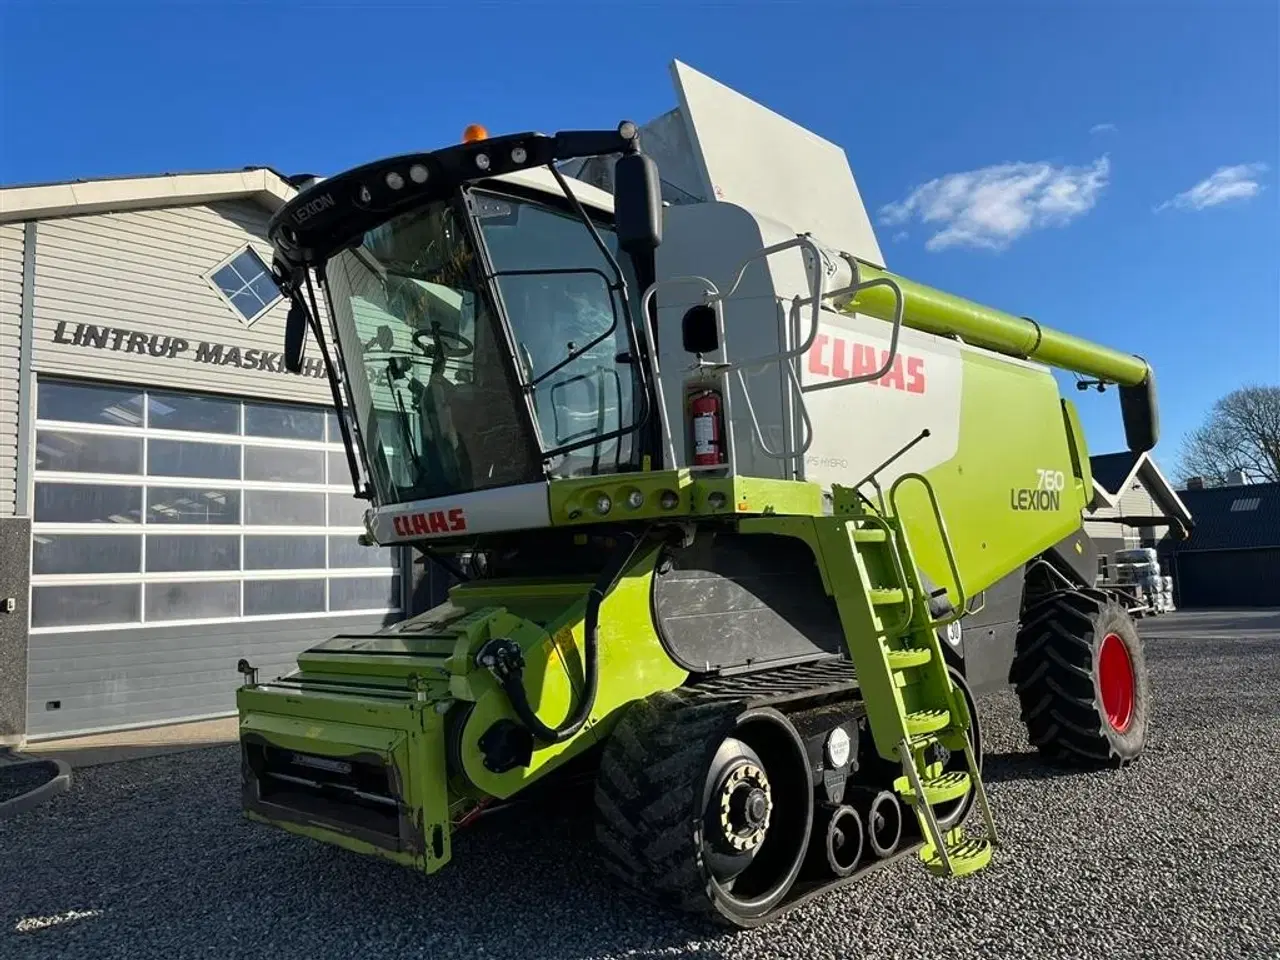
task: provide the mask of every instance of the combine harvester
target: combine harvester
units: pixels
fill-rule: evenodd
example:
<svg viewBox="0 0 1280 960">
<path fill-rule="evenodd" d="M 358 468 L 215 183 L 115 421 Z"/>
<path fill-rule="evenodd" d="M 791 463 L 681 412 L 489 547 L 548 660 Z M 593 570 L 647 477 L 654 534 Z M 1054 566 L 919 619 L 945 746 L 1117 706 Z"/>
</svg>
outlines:
<svg viewBox="0 0 1280 960">
<path fill-rule="evenodd" d="M 1128 446 L 1148 451 L 1158 439 L 1153 373 L 1143 360 L 888 273 L 843 151 L 677 62 L 678 108 L 644 128 L 495 136 L 470 127 L 460 145 L 373 162 L 307 186 L 271 222 L 275 277 L 292 301 L 284 347 L 295 371 L 310 339 L 326 360 L 370 540 L 389 547 L 411 545 L 459 579 L 445 604 L 374 633 L 334 636 L 300 654 L 296 671 L 266 681 L 245 661 L 239 699 L 244 811 L 255 821 L 432 873 L 449 863 L 453 834 L 480 814 L 577 777 L 592 776 L 600 857 L 639 896 L 748 927 L 913 852 L 937 875 L 966 875 L 988 864 L 998 824 L 984 792 L 976 692 L 1012 682 L 1032 742 L 1051 761 L 1121 766 L 1144 749 L 1148 683 L 1140 641 L 1126 612 L 1093 586 L 1097 559 L 1081 523 L 1092 488 L 1088 452 L 1074 405 L 1060 396 L 1052 367 L 1118 385 Z M 981 830 L 961 824 L 976 806 Z"/>
</svg>

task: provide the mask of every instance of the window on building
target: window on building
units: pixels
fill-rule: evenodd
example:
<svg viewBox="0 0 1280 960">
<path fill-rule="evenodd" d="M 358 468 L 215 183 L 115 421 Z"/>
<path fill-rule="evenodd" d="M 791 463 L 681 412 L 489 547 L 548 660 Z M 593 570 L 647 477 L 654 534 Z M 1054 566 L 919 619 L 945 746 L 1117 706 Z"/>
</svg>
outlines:
<svg viewBox="0 0 1280 960">
<path fill-rule="evenodd" d="M 323 408 L 40 379 L 37 392 L 31 605 L 33 630 L 95 629 L 256 618 L 396 613 L 403 605 L 399 550 L 360 545 L 364 502 L 354 497 L 335 417 Z"/>
<path fill-rule="evenodd" d="M 208 276 L 209 281 L 246 323 L 252 323 L 281 299 L 282 295 L 262 258 L 250 247 L 246 246 L 213 269 Z"/>
</svg>

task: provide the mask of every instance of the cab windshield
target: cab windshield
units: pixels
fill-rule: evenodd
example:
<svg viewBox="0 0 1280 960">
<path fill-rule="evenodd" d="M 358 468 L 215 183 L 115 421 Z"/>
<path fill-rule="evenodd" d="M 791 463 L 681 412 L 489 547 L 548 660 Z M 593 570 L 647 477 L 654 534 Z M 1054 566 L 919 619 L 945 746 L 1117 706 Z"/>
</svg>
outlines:
<svg viewBox="0 0 1280 960">
<path fill-rule="evenodd" d="M 619 296 L 610 288 L 614 273 L 584 223 L 570 212 L 532 200 L 476 191 L 470 200 L 488 258 L 487 267 L 471 238 L 463 205 L 445 200 L 408 212 L 365 234 L 360 244 L 333 256 L 324 270 L 330 307 L 343 358 L 349 400 L 366 453 L 377 503 L 403 502 L 551 478 L 612 472 L 633 466 L 634 433 L 608 437 L 635 424 L 633 351 Z M 626 256 L 618 256 L 613 231 L 601 221 L 596 229 L 634 290 Z M 498 304 L 509 321 L 509 329 L 499 320 Z"/>
</svg>

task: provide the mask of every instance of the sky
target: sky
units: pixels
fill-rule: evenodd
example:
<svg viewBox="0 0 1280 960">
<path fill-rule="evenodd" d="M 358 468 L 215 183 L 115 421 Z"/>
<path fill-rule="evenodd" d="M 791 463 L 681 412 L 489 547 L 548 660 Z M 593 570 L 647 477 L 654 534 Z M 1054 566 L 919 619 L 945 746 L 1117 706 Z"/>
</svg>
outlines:
<svg viewBox="0 0 1280 960">
<path fill-rule="evenodd" d="M 1163 422 L 1157 462 L 1174 473 L 1180 440 L 1223 394 L 1246 383 L 1280 384 L 1280 8 L 1274 0 L 920 2 L 744 0 L 738 3 L 660 2 L 301 2 L 0 0 L 0 184 L 270 164 L 281 172 L 329 174 L 379 157 L 455 144 L 467 123 L 482 122 L 491 133 L 609 127 L 626 118 L 644 122 L 675 106 L 667 64 L 681 60 L 845 148 L 890 270 L 924 283 L 1147 358 L 1156 371 Z M 1069 374 L 1060 381 L 1079 406 L 1093 453 L 1124 449 L 1117 393 L 1077 392 Z"/>
</svg>

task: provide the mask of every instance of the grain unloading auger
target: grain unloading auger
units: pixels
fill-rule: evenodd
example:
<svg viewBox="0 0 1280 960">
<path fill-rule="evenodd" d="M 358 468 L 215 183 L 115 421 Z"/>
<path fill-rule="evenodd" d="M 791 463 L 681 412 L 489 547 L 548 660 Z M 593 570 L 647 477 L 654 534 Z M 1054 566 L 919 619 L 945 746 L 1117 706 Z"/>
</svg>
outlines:
<svg viewBox="0 0 1280 960">
<path fill-rule="evenodd" d="M 641 149 L 637 128 L 493 137 L 472 130 L 460 145 L 375 162 L 310 185 L 274 217 L 275 276 L 292 300 L 285 353 L 296 369 L 309 335 L 325 358 L 371 540 L 412 547 L 456 576 L 447 602 L 377 632 L 334 636 L 299 655 L 297 669 L 272 681 L 249 674 L 239 694 L 245 811 L 254 820 L 434 873 L 450 860 L 452 834 L 484 811 L 591 777 L 602 862 L 641 895 L 748 926 L 913 851 L 937 874 L 965 875 L 987 864 L 998 836 L 981 780 L 981 731 L 973 693 L 1012 682 L 1032 741 L 1049 759 L 1115 766 L 1138 757 L 1145 739 L 1147 684 L 1140 642 L 1125 612 L 1092 587 L 1096 560 L 1081 522 L 1092 488 L 1087 447 L 1072 403 L 1060 396 L 1050 366 L 1119 385 L 1126 435 L 1134 450 L 1156 443 L 1153 377 L 1145 361 L 887 273 L 843 153 L 679 64 L 680 107 L 644 130 L 662 164 Z M 971 835 L 961 825 L 976 804 L 983 828 Z"/>
</svg>

